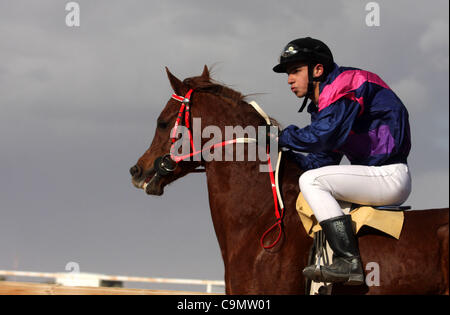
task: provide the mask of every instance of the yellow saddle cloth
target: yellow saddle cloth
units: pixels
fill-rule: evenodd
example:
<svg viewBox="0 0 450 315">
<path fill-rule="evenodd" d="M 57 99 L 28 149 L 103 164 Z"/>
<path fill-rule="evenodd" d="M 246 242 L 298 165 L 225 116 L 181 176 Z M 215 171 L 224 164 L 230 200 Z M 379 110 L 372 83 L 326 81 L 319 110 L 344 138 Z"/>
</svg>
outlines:
<svg viewBox="0 0 450 315">
<path fill-rule="evenodd" d="M 403 224 L 404 219 L 404 215 L 403 211 L 392 211 L 378 210 L 368 206 L 363 206 L 350 211 L 353 221 L 356 225 L 356 234 L 362 226 L 366 225 L 381 231 L 399 239 Z M 313 212 L 304 198 L 301 192 L 300 193 L 296 203 L 296 208 L 305 229 L 308 235 L 313 238 L 315 232 L 316 232 L 322 229 L 314 215 Z"/>
</svg>

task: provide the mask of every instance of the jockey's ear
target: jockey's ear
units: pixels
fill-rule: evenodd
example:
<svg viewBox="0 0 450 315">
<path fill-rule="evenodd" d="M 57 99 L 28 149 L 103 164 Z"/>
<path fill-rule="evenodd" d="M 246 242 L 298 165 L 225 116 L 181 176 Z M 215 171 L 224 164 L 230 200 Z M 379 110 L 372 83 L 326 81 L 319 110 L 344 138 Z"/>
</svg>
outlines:
<svg viewBox="0 0 450 315">
<path fill-rule="evenodd" d="M 321 76 L 324 72 L 324 66 L 320 63 L 316 65 L 313 70 L 313 77 L 315 77 L 316 78 Z"/>
<path fill-rule="evenodd" d="M 207 65 L 205 65 L 201 77 L 206 78 L 204 79 L 208 80 L 210 79 L 210 75 Z"/>
<path fill-rule="evenodd" d="M 167 67 L 166 66 L 166 70 L 168 77 L 169 81 L 176 95 L 183 95 L 184 90 L 184 86 L 182 82 L 171 73 Z"/>
</svg>

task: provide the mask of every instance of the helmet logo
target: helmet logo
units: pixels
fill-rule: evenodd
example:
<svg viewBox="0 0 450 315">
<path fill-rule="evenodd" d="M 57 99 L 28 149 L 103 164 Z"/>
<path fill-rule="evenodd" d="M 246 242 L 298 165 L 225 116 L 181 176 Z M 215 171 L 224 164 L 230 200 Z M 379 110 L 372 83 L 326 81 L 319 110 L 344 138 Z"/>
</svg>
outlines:
<svg viewBox="0 0 450 315">
<path fill-rule="evenodd" d="M 285 49 L 281 55 L 282 57 L 286 58 L 294 55 L 298 53 L 298 51 L 295 46 L 290 45 L 289 46 L 285 48 Z"/>
</svg>

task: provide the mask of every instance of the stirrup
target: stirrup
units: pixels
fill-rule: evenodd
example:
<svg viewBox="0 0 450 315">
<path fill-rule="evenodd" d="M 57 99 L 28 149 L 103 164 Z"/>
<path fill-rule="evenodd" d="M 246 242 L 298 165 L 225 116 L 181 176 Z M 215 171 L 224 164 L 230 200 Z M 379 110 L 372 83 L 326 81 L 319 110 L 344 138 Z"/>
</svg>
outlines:
<svg viewBox="0 0 450 315">
<path fill-rule="evenodd" d="M 305 294 L 308 295 L 330 295 L 332 290 L 332 283 L 321 282 L 322 275 L 321 272 L 321 266 L 325 265 L 326 266 L 330 265 L 332 257 L 330 257 L 327 248 L 327 243 L 323 232 L 324 231 L 320 230 L 315 233 L 314 238 L 313 245 L 310 250 L 308 261 L 307 265 L 304 270 L 309 267 L 314 268 L 313 273 L 310 277 L 305 277 Z"/>
</svg>

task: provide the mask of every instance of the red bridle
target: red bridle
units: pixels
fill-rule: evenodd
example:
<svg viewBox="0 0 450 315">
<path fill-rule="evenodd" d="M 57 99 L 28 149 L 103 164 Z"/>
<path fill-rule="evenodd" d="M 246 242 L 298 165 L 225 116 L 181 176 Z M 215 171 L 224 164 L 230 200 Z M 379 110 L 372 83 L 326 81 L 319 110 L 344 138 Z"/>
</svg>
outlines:
<svg viewBox="0 0 450 315">
<path fill-rule="evenodd" d="M 190 98 L 192 94 L 193 90 L 191 88 L 187 93 L 184 98 L 179 96 L 175 94 L 172 94 L 172 98 L 182 103 L 181 104 L 176 122 L 172 130 L 171 138 L 172 144 L 170 151 L 170 156 L 172 160 L 178 163 L 180 161 L 186 159 L 191 156 L 193 156 L 196 151 L 194 145 L 192 135 L 190 129 Z M 183 114 L 185 118 L 185 126 L 188 131 L 190 140 L 190 144 L 193 150 L 192 155 L 186 156 L 188 157 L 183 157 L 175 156 L 173 150 L 174 152 L 174 144 L 177 139 L 176 138 L 177 133 Z"/>
<path fill-rule="evenodd" d="M 172 94 L 172 98 L 182 103 L 179 110 L 177 119 L 174 126 L 172 130 L 171 138 L 172 144 L 170 151 L 170 157 L 173 161 L 177 163 L 199 154 L 200 154 L 204 151 L 212 150 L 210 149 L 236 143 L 239 139 L 233 139 L 225 141 L 206 147 L 201 150 L 197 150 L 194 145 L 192 134 L 190 128 L 190 99 L 193 91 L 191 88 L 184 97 L 179 96 L 176 94 Z M 190 144 L 192 149 L 191 153 L 184 155 L 178 155 L 174 153 L 176 137 L 178 129 L 182 121 L 183 113 L 185 118 L 184 121 L 186 127 L 189 135 Z"/>
<path fill-rule="evenodd" d="M 192 134 L 190 128 L 190 99 L 194 89 L 190 89 L 184 97 L 179 96 L 176 94 L 172 94 L 172 98 L 182 103 L 181 104 L 175 124 L 172 130 L 171 139 L 172 143 L 170 151 L 170 158 L 176 163 L 178 163 L 202 152 L 214 148 L 231 144 L 238 142 L 238 139 L 234 139 L 221 142 L 200 150 L 195 150 Z M 284 214 L 284 207 L 279 207 L 273 168 L 271 163 L 268 145 L 266 153 L 268 160 L 269 174 L 272 187 L 273 199 L 274 197 L 275 214 L 277 219 L 275 224 L 265 231 L 260 239 L 260 243 L 263 248 L 269 249 L 275 246 L 281 238 L 282 232 L 282 221 Z M 182 121 L 183 113 L 184 115 L 184 122 L 185 126 L 188 130 L 189 137 L 192 153 L 181 156 L 174 154 L 174 150 L 177 132 Z M 271 244 L 266 246 L 263 241 L 268 234 L 278 225 L 279 233 L 277 239 Z"/>
</svg>

